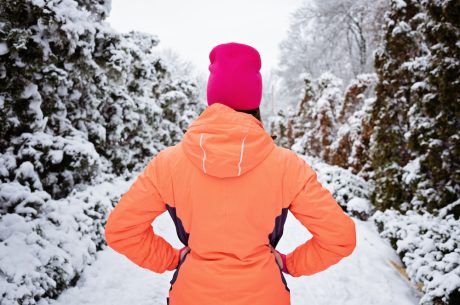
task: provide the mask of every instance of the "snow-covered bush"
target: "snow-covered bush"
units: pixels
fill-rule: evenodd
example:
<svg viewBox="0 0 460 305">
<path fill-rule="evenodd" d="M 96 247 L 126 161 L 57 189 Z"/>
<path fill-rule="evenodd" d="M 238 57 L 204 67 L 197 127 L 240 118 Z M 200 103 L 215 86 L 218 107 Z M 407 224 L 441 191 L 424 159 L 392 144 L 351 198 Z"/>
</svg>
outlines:
<svg viewBox="0 0 460 305">
<path fill-rule="evenodd" d="M 373 214 L 375 209 L 372 206 L 369 201 L 369 196 L 374 186 L 371 181 L 366 181 L 362 178 L 353 174 L 350 170 L 344 169 L 338 166 L 332 166 L 315 157 L 307 156 L 302 157 L 307 161 L 318 174 L 318 179 L 323 186 L 329 190 L 333 196 L 341 206 L 344 211 L 363 220 L 367 220 L 369 216 Z"/>
<path fill-rule="evenodd" d="M 117 201 L 124 187 L 113 187 L 103 191 L 95 185 L 111 178 L 115 174 L 127 176 L 141 168 L 159 151 L 178 142 L 191 121 L 207 106 L 198 102 L 197 86 L 189 75 L 178 74 L 171 63 L 151 51 L 160 42 L 156 36 L 137 32 L 122 34 L 116 32 L 104 21 L 110 10 L 111 0 L 19 0 L 15 1 L 0 1 L 0 257 L 0 305 L 31 304 L 57 296 L 67 287 L 75 284 L 85 265 L 91 263 L 104 241 L 103 228 L 110 206 Z"/>
<path fill-rule="evenodd" d="M 10 160 L 20 165 L 16 168 L 14 166 L 4 167 L 0 174 L 1 177 L 6 180 L 10 177 L 24 185 L 28 186 L 33 190 L 44 190 L 50 194 L 55 198 L 60 198 L 64 197 L 79 184 L 92 180 L 99 173 L 100 163 L 99 155 L 96 151 L 92 143 L 84 140 L 82 133 L 77 130 L 73 130 L 74 135 L 67 135 L 66 137 L 49 135 L 43 132 L 29 133 L 23 133 L 19 137 L 12 139 L 11 146 L 4 153 L 3 158 Z"/>
<path fill-rule="evenodd" d="M 100 250 L 105 242 L 103 225 L 111 208 L 130 184 L 124 177 L 120 177 L 110 183 L 106 182 L 96 186 L 92 186 L 81 192 L 76 192 L 63 199 L 53 200 L 49 194 L 43 191 L 34 190 L 17 182 L 4 183 L 0 184 L 0 199 L 2 203 L 0 207 L 0 274 L 0 305 L 27 304 L 35 304 L 39 299 L 55 298 L 67 287 L 75 285 L 81 273 L 87 264 L 91 264 L 95 259 L 96 251 Z"/>
<path fill-rule="evenodd" d="M 460 300 L 460 222 L 449 210 L 460 206 L 460 200 L 442 208 L 436 216 L 427 212 L 420 213 L 410 210 L 404 214 L 394 209 L 388 209 L 383 212 L 378 211 L 372 215 L 371 219 L 376 223 L 382 237 L 387 238 L 400 256 L 411 281 L 425 293 L 420 302 L 421 305 L 442 304 L 457 304 Z"/>
<path fill-rule="evenodd" d="M 159 148 L 158 144 L 171 145 L 177 142 L 185 130 L 188 122 L 203 109 L 204 105 L 197 102 L 196 84 L 185 75 L 174 74 L 166 62 L 152 53 L 152 49 L 158 44 L 158 37 L 136 32 L 121 34 L 114 31 L 103 19 L 108 13 L 111 1 L 41 1 L 24 0 L 17 2 L 1 2 L 0 40 L 3 47 L 0 64 L 0 105 L 4 123 L 0 127 L 0 147 L 2 152 L 11 147 L 13 142 L 24 133 L 30 133 L 32 138 L 42 132 L 54 137 L 77 139 L 91 156 L 80 158 L 87 159 L 95 157 L 88 150 L 92 144 L 97 153 L 111 161 L 111 167 L 100 169 L 88 159 L 92 173 L 80 178 L 90 183 L 99 170 L 120 173 L 140 165 Z M 54 185 L 63 188 L 51 193 L 56 198 L 65 196 L 73 187 L 66 187 L 68 183 Z M 80 169 L 72 170 L 64 164 L 58 164 L 76 176 Z M 183 117 L 183 123 L 178 127 L 177 122 Z"/>
</svg>

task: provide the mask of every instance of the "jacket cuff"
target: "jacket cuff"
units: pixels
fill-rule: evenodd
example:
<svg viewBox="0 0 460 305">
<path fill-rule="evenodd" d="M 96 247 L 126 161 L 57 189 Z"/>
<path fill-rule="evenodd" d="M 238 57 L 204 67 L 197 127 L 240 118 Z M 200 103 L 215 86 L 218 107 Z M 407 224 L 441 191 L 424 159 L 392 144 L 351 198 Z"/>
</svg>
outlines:
<svg viewBox="0 0 460 305">
<path fill-rule="evenodd" d="M 173 248 L 173 259 L 171 263 L 167 268 L 168 272 L 169 271 L 176 269 L 179 262 L 180 254 L 180 249 Z"/>
</svg>

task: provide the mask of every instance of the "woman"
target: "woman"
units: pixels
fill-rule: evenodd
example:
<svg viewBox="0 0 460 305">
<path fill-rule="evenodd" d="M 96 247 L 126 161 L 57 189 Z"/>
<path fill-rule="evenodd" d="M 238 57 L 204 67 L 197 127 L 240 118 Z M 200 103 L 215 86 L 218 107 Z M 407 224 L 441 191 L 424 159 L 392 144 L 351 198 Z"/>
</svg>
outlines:
<svg viewBox="0 0 460 305">
<path fill-rule="evenodd" d="M 208 107 L 190 125 L 181 142 L 158 153 L 148 164 L 108 217 L 105 232 L 108 245 L 140 266 L 158 273 L 175 269 L 171 282 L 167 303 L 171 305 L 238 305 L 290 305 L 290 291 L 283 274 L 295 277 L 313 274 L 324 270 L 352 253 L 356 244 L 355 224 L 337 203 L 329 191 L 318 182 L 316 172 L 291 150 L 277 146 L 256 117 L 262 96 L 261 59 L 255 48 L 235 42 L 215 46 L 209 56 L 211 64 L 207 90 Z M 275 250 L 281 237 L 288 210 L 312 233 L 313 237 L 286 255 Z M 167 210 L 174 221 L 179 238 L 185 246 L 181 249 L 174 248 L 164 239 L 154 233 L 151 225 L 155 218 Z"/>
</svg>

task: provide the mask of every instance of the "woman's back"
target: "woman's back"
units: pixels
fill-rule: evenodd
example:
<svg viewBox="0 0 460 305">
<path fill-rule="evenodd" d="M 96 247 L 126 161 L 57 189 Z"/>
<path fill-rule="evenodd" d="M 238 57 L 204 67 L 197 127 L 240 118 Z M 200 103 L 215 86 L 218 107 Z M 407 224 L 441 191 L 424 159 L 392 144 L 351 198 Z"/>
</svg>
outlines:
<svg viewBox="0 0 460 305">
<path fill-rule="evenodd" d="M 284 223 L 288 205 L 287 198 L 283 198 L 283 169 L 282 162 L 286 162 L 284 149 L 277 147 L 258 121 L 250 115 L 237 112 L 222 104 L 217 103 L 208 107 L 196 121 L 191 124 L 182 142 L 164 151 L 163 160 L 169 167 L 172 190 L 168 207 L 184 244 L 189 246 L 191 250 L 185 257 L 172 283 L 171 298 L 172 304 L 268 304 L 289 304 L 289 292 L 283 276 L 268 245 L 269 240 L 275 241 L 274 248 L 279 239 L 282 227 L 280 220 Z"/>
<path fill-rule="evenodd" d="M 250 115 L 236 111 L 220 103 L 215 103 L 207 108 L 190 126 L 181 142 L 160 152 L 149 164 L 144 172 L 122 198 L 116 208 L 109 217 L 106 227 L 106 236 L 109 245 L 143 267 L 159 272 L 176 269 L 172 279 L 169 294 L 170 305 L 217 304 L 290 304 L 289 288 L 269 246 L 276 246 L 283 233 L 283 226 L 289 209 L 310 231 L 314 237 L 289 254 L 286 261 L 289 272 L 292 276 L 309 275 L 325 269 L 351 253 L 356 245 L 354 222 L 345 214 L 327 189 L 320 185 L 313 170 L 292 151 L 276 146 L 259 121 Z M 180 240 L 192 250 L 179 262 L 177 254 L 165 240 L 158 236 L 149 236 L 152 228 L 136 229 L 139 223 L 147 225 L 156 217 L 167 209 L 173 218 Z M 146 243 L 152 247 L 135 246 L 136 242 Z M 149 210 L 151 215 L 143 217 L 141 213 Z"/>
</svg>

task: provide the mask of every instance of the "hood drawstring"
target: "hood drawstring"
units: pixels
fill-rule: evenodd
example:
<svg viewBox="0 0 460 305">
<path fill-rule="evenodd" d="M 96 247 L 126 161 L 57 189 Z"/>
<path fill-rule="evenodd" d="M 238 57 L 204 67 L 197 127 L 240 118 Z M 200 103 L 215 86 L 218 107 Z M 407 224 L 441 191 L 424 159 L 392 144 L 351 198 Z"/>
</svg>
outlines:
<svg viewBox="0 0 460 305">
<path fill-rule="evenodd" d="M 247 136 L 247 134 L 243 139 L 242 144 L 240 156 L 240 159 L 238 165 L 238 176 L 240 176 L 241 171 L 241 167 L 240 167 L 242 160 L 244 148 L 244 142 Z"/>
<path fill-rule="evenodd" d="M 202 134 L 201 132 L 200 141 L 200 146 L 203 152 L 202 166 L 203 168 L 204 173 L 206 173 L 205 162 L 206 157 L 206 153 L 202 145 L 203 132 Z"/>
</svg>

